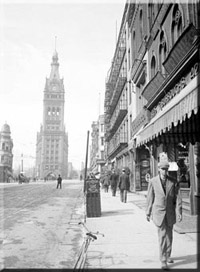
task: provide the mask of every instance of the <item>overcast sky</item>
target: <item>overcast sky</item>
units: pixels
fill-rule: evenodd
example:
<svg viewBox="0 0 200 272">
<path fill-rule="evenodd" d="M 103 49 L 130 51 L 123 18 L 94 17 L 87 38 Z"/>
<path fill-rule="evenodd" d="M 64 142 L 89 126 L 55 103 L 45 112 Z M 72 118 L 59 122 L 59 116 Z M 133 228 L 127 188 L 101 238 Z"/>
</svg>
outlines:
<svg viewBox="0 0 200 272">
<path fill-rule="evenodd" d="M 87 131 L 91 131 L 91 123 L 97 120 L 99 113 L 103 115 L 103 108 L 106 76 L 111 65 L 116 43 L 116 37 L 120 27 L 126 0 L 101 0 L 97 1 L 93 0 L 70 0 L 61 1 L 41 0 L 27 1 L 1 0 L 0 13 L 0 93 L 0 129 L 5 122 L 11 127 L 11 134 L 14 144 L 13 152 L 14 156 L 14 168 L 18 168 L 21 162 L 20 155 L 24 153 L 24 168 L 34 165 L 34 161 L 36 146 L 36 136 L 42 122 L 43 106 L 43 93 L 45 85 L 45 79 L 50 76 L 52 56 L 55 49 L 55 36 L 57 36 L 56 50 L 58 51 L 60 76 L 64 78 L 65 94 L 65 124 L 69 139 L 69 160 L 77 170 L 81 168 L 81 162 L 85 162 L 87 135 Z"/>
</svg>

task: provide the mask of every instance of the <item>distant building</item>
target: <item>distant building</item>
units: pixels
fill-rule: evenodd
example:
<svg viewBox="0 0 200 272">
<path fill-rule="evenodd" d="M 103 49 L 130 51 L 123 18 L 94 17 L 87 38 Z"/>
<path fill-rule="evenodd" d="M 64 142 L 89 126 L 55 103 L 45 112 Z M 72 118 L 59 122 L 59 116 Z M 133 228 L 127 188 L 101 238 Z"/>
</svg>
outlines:
<svg viewBox="0 0 200 272">
<path fill-rule="evenodd" d="M 63 79 L 60 79 L 59 70 L 58 55 L 56 50 L 52 58 L 50 78 L 46 78 L 46 83 L 44 91 L 43 106 L 43 124 L 41 125 L 40 132 L 37 133 L 36 154 L 36 170 L 38 178 L 45 178 L 49 179 L 56 178 L 60 174 L 64 178 L 68 178 L 68 135 L 65 131 L 64 118 L 64 114 L 65 92 L 64 88 Z"/>
<path fill-rule="evenodd" d="M 91 142 L 90 149 L 90 168 L 91 172 L 95 173 L 99 172 L 100 174 L 102 171 L 102 167 L 106 166 L 105 165 L 104 140 L 104 115 L 100 115 L 98 121 L 94 121 L 92 124 Z"/>
<path fill-rule="evenodd" d="M 73 167 L 72 162 L 68 162 L 68 178 L 71 179 L 72 177 Z"/>
<path fill-rule="evenodd" d="M 13 147 L 13 142 L 11 138 L 11 134 L 10 127 L 8 124 L 4 124 L 0 132 L 0 182 L 9 182 L 10 177 L 12 177 L 12 173 L 13 157 L 12 151 Z"/>
</svg>

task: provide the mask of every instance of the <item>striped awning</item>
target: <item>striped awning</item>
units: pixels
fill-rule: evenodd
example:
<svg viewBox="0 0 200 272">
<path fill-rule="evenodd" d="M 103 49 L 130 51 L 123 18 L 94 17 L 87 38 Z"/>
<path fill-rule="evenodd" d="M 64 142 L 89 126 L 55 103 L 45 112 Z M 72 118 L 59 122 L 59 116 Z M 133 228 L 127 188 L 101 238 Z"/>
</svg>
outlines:
<svg viewBox="0 0 200 272">
<path fill-rule="evenodd" d="M 167 130 L 171 129 L 172 125 L 177 126 L 178 122 L 182 123 L 186 119 L 186 115 L 189 119 L 193 111 L 196 115 L 200 103 L 199 102 L 198 90 L 199 84 L 196 77 L 178 94 L 154 117 L 151 120 L 136 136 L 136 146 L 139 146 L 155 138 L 160 134 L 165 132 Z"/>
</svg>

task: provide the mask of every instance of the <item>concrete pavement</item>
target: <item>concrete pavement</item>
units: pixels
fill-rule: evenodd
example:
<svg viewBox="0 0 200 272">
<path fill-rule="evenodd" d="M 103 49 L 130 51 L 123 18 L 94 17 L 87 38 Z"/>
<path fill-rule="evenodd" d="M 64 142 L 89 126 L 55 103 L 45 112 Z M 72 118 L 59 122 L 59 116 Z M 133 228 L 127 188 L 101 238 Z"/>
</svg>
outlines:
<svg viewBox="0 0 200 272">
<path fill-rule="evenodd" d="M 144 195 L 133 193 L 128 193 L 128 198 L 127 203 L 120 202 L 119 191 L 117 193 L 116 197 L 112 197 L 110 191 L 107 193 L 101 190 L 101 217 L 86 218 L 86 225 L 91 231 L 104 233 L 104 237 L 98 235 L 98 239 L 90 244 L 88 251 L 85 268 L 100 269 L 133 268 L 146 269 L 148 268 L 153 269 L 160 268 L 158 245 L 157 229 L 156 228 L 152 221 L 148 222 L 146 220 L 145 211 L 146 199 Z M 197 269 L 197 233 L 181 234 L 174 231 L 174 237 L 172 255 L 174 262 L 173 264 L 169 264 L 169 268 L 174 269 L 190 269 Z"/>
</svg>

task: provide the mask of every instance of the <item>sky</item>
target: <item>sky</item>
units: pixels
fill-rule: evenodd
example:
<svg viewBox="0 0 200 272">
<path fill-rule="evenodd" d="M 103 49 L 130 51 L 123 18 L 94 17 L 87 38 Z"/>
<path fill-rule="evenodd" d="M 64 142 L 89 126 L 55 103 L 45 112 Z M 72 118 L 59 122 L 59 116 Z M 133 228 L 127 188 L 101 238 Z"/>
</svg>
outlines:
<svg viewBox="0 0 200 272">
<path fill-rule="evenodd" d="M 118 34 L 126 1 L 120 0 L 35 0 L 18 1 L 14 0 L 0 0 L 0 130 L 6 122 L 10 127 L 13 144 L 13 169 L 20 167 L 22 153 L 24 169 L 35 165 L 36 143 L 36 137 L 42 123 L 43 113 L 43 95 L 46 77 L 50 76 L 52 58 L 55 48 L 58 53 L 60 78 L 64 78 L 65 96 L 65 125 L 69 141 L 69 160 L 73 165 L 75 169 L 79 170 L 86 157 L 87 131 L 90 131 L 89 145 L 91 141 L 91 125 L 93 121 L 97 121 L 99 114 L 103 114 L 103 109 L 106 79 L 113 58 Z"/>
</svg>

